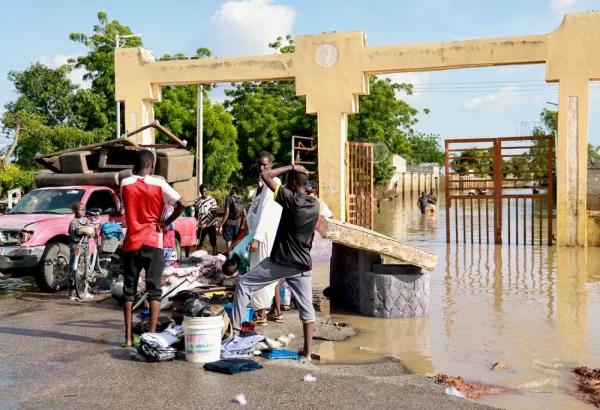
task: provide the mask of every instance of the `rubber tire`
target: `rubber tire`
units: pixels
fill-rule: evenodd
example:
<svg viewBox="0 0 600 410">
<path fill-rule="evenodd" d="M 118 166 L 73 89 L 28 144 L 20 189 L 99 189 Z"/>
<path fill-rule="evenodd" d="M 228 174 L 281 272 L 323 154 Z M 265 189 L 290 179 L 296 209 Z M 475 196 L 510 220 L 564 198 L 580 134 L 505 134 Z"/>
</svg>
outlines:
<svg viewBox="0 0 600 410">
<path fill-rule="evenodd" d="M 66 244 L 54 242 L 56 243 L 47 244 L 42 257 L 38 265 L 39 269 L 38 273 L 35 277 L 36 284 L 37 284 L 41 291 L 51 293 L 67 288 L 69 279 L 68 274 L 70 253 L 69 248 Z M 54 269 L 56 261 L 62 263 L 66 262 L 64 278 L 56 278 L 54 274 Z"/>
<path fill-rule="evenodd" d="M 88 292 L 89 286 L 87 272 L 89 268 L 89 262 L 85 262 L 89 260 L 90 256 L 88 250 L 82 250 L 78 261 L 78 265 L 75 274 L 74 282 L 76 294 L 79 299 L 84 299 Z"/>
</svg>

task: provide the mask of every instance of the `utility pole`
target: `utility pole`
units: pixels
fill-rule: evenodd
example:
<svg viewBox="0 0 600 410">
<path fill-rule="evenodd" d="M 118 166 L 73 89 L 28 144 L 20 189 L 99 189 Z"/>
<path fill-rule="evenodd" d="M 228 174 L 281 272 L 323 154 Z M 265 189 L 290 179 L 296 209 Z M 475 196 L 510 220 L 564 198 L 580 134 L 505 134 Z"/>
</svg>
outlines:
<svg viewBox="0 0 600 410">
<path fill-rule="evenodd" d="M 199 187 L 203 182 L 203 92 L 204 88 L 202 84 L 199 84 L 197 88 L 197 130 L 196 161 L 197 187 Z"/>
<path fill-rule="evenodd" d="M 120 137 L 121 122 L 120 103 L 119 101 L 116 101 L 116 138 L 119 139 Z M 119 40 L 120 42 L 118 31 L 115 37 L 115 50 L 119 48 Z"/>
<path fill-rule="evenodd" d="M 116 100 L 116 139 L 120 138 L 121 134 L 121 117 L 120 102 Z M 130 35 L 120 36 L 118 32 L 117 32 L 115 36 L 115 50 L 120 48 L 120 40 L 122 39 L 126 39 L 134 37 L 139 37 L 143 36 L 140 34 L 136 34 Z"/>
</svg>

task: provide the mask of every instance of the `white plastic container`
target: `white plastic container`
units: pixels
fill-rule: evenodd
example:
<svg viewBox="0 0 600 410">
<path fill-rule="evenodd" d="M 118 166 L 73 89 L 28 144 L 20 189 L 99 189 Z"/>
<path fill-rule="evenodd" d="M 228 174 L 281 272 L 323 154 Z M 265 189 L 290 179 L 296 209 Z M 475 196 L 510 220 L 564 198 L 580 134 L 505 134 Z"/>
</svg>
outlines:
<svg viewBox="0 0 600 410">
<path fill-rule="evenodd" d="M 187 361 L 199 363 L 207 363 L 220 360 L 220 354 L 222 331 L 224 324 L 222 316 L 193 318 L 185 316 L 183 321 L 185 345 L 186 357 Z"/>
</svg>

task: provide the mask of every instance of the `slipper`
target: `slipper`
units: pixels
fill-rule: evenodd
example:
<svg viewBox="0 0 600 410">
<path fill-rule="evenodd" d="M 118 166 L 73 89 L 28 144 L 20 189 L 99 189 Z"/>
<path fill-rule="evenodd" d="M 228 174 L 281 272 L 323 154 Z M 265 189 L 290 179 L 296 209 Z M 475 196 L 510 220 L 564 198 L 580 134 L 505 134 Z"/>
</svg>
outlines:
<svg viewBox="0 0 600 410">
<path fill-rule="evenodd" d="M 287 311 L 291 310 L 291 306 L 289 305 L 281 305 L 281 310 L 283 311 Z"/>
<path fill-rule="evenodd" d="M 122 343 L 121 346 L 123 348 L 128 348 L 135 347 L 139 346 L 140 342 L 140 340 L 138 337 L 134 337 L 133 339 L 133 343 L 131 345 L 126 343 Z"/>
<path fill-rule="evenodd" d="M 257 317 L 258 318 L 253 321 L 253 325 L 262 327 L 267 326 L 267 318 L 266 316 L 261 318 Z"/>
<path fill-rule="evenodd" d="M 272 321 L 276 323 L 283 323 L 283 316 L 281 313 L 277 315 L 273 314 L 267 314 L 267 319 L 268 321 Z"/>
</svg>

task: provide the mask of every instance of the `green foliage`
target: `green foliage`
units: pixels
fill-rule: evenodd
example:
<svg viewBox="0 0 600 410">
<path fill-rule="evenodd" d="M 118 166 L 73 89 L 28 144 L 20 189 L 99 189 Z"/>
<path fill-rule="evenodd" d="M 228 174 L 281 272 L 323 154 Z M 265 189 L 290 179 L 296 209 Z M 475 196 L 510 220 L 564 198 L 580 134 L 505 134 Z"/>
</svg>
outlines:
<svg viewBox="0 0 600 410">
<path fill-rule="evenodd" d="M 49 68 L 39 62 L 31 65 L 28 69 L 21 71 L 10 71 L 7 78 L 12 82 L 19 96 L 16 100 L 5 105 L 6 111 L 13 115 L 20 111 L 24 111 L 33 114 L 37 114 L 45 125 L 51 126 L 61 124 L 71 124 L 74 120 L 73 104 L 75 97 L 75 91 L 78 87 L 67 78 L 64 70 Z"/>
<path fill-rule="evenodd" d="M 116 115 L 115 100 L 115 76 L 114 61 L 115 39 L 117 34 L 121 36 L 134 34 L 128 26 L 121 25 L 118 20 L 109 21 L 106 11 L 97 14 L 98 24 L 93 27 L 93 34 L 89 36 L 83 33 L 70 33 L 70 40 L 82 44 L 89 49 L 88 54 L 69 60 L 66 70 L 81 69 L 87 71 L 83 78 L 91 83 L 90 92 L 94 97 L 89 96 L 81 97 L 92 101 L 96 110 L 103 114 L 97 114 L 95 110 L 88 120 L 85 129 L 90 130 L 99 124 L 106 124 L 110 123 L 112 128 L 116 126 L 113 119 Z M 120 47 L 142 47 L 142 41 L 139 36 L 120 41 Z"/>
<path fill-rule="evenodd" d="M 408 165 L 419 165 L 425 163 L 435 163 L 440 166 L 444 166 L 445 153 L 440 144 L 440 137 L 437 135 L 416 132 L 408 137 L 408 142 L 410 146 L 410 152 L 406 157 Z"/>
<path fill-rule="evenodd" d="M 15 188 L 21 188 L 24 194 L 26 193 L 34 188 L 34 182 L 35 172 L 28 170 L 23 170 L 16 165 L 10 164 L 4 169 L 0 168 L 0 188 L 2 193 Z"/>
<path fill-rule="evenodd" d="M 204 170 L 203 179 L 208 186 L 221 186 L 228 183 L 229 179 L 242 167 L 238 159 L 237 134 L 231 114 L 225 110 L 222 104 L 214 104 L 209 101 L 207 93 L 212 88 L 208 85 L 204 90 L 203 111 L 203 148 Z M 196 144 L 197 120 L 197 86 L 193 85 L 186 86 L 171 86 L 162 88 L 163 101 L 155 105 L 155 118 L 164 126 L 180 138 L 187 141 L 189 147 L 195 152 Z M 206 48 L 199 48 L 192 60 L 212 56 L 211 51 Z M 180 53 L 175 55 L 166 55 L 161 58 L 161 61 L 189 59 L 184 55 Z"/>
</svg>

